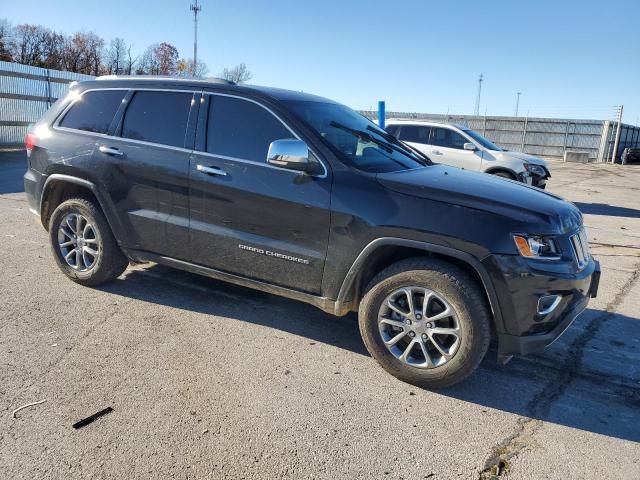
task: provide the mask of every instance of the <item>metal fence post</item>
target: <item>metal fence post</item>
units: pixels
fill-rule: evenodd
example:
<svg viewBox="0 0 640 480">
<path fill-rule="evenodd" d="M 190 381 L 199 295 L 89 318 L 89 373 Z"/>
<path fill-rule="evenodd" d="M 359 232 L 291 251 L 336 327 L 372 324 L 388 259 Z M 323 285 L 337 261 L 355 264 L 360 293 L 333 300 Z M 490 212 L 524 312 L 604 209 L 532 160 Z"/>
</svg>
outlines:
<svg viewBox="0 0 640 480">
<path fill-rule="evenodd" d="M 52 103 L 51 100 L 51 84 L 50 73 L 50 69 L 46 69 L 46 73 L 47 99 L 47 106 L 50 107 Z"/>
<path fill-rule="evenodd" d="M 521 145 L 521 150 L 524 154 L 526 136 L 528 123 L 528 112 L 524 122 L 523 131 Z"/>
<path fill-rule="evenodd" d="M 564 139 L 563 149 L 563 153 L 566 157 L 567 147 L 567 143 L 570 126 L 571 121 L 567 121 Z"/>
</svg>

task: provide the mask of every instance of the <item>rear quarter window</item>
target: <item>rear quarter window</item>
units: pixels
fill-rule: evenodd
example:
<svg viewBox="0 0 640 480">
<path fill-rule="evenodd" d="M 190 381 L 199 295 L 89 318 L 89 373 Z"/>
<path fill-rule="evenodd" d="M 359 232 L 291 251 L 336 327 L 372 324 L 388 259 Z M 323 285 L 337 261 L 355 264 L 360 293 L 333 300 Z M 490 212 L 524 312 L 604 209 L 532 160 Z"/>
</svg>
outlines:
<svg viewBox="0 0 640 480">
<path fill-rule="evenodd" d="M 60 122 L 58 126 L 96 133 L 107 134 L 112 120 L 127 92 L 126 90 L 105 90 L 101 91 L 89 91 L 79 96 L 73 103 Z"/>
</svg>

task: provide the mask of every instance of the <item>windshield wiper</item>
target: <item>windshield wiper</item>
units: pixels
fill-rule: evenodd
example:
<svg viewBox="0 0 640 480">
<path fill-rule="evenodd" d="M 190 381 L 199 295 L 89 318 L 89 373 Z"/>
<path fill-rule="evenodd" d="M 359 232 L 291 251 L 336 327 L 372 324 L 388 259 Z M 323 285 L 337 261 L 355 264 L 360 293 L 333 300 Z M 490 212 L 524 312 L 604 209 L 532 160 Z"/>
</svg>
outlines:
<svg viewBox="0 0 640 480">
<path fill-rule="evenodd" d="M 377 139 L 370 134 L 364 131 L 356 129 L 351 128 L 335 121 L 331 121 L 330 126 L 341 129 L 350 133 L 358 137 L 363 140 L 372 142 L 383 148 L 383 149 L 389 153 L 392 153 L 394 149 L 391 145 L 384 141 Z"/>
<path fill-rule="evenodd" d="M 366 131 L 351 128 L 340 123 L 333 121 L 331 121 L 330 126 L 344 130 L 366 141 L 369 141 L 376 144 L 389 153 L 396 151 L 408 155 L 415 160 L 422 164 L 429 164 L 424 160 L 418 157 L 410 151 L 408 151 L 405 145 L 399 146 L 393 144 L 387 141 L 382 140 L 375 137 Z M 366 128 L 382 137 L 380 133 L 374 129 L 370 129 L 369 126 Z"/>
</svg>

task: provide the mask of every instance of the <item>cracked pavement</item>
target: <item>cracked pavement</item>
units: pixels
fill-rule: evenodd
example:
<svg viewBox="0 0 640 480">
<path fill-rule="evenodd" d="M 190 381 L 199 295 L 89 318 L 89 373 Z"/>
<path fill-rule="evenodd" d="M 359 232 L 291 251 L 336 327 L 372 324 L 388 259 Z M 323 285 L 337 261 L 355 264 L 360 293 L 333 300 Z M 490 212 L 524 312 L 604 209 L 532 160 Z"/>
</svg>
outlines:
<svg viewBox="0 0 640 480">
<path fill-rule="evenodd" d="M 638 200 L 640 166 L 609 166 L 553 163 L 549 189 L 576 203 L 584 213 L 593 253 L 603 264 L 599 295 L 560 339 L 543 352 L 498 366 L 491 351 L 476 374 L 463 384 L 435 393 L 404 384 L 383 372 L 367 354 L 360 339 L 355 316 L 337 319 L 307 305 L 153 265 L 132 266 L 117 282 L 97 289 L 82 288 L 63 277 L 52 260 L 45 232 L 27 209 L 20 177 L 25 169 L 23 153 L 0 153 L 0 478 L 25 479 L 220 478 L 320 478 L 459 479 L 498 478 L 523 479 L 640 479 L 640 206 Z M 114 411 L 76 431 L 70 425 L 111 405 Z M 14 408 L 43 399 L 47 402 L 24 409 L 12 418 Z"/>
</svg>

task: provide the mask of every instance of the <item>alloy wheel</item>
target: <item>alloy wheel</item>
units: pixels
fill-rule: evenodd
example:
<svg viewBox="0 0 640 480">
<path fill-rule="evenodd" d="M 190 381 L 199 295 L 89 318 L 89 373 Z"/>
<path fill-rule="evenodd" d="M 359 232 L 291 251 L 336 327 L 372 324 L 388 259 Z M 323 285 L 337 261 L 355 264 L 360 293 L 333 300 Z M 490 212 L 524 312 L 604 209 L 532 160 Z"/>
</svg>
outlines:
<svg viewBox="0 0 640 480">
<path fill-rule="evenodd" d="M 58 234 L 58 242 L 61 254 L 67 264 L 75 270 L 82 272 L 87 271 L 94 267 L 99 257 L 101 248 L 100 241 L 97 231 L 87 218 L 78 213 L 70 213 L 64 218 L 59 227 Z"/>
<path fill-rule="evenodd" d="M 431 290 L 415 286 L 410 286 L 397 289 L 385 298 L 378 315 L 379 332 L 384 343 L 391 354 L 405 364 L 419 368 L 434 368 L 444 365 L 455 355 L 460 345 L 462 334 L 459 321 L 454 309 L 445 298 Z"/>
</svg>

